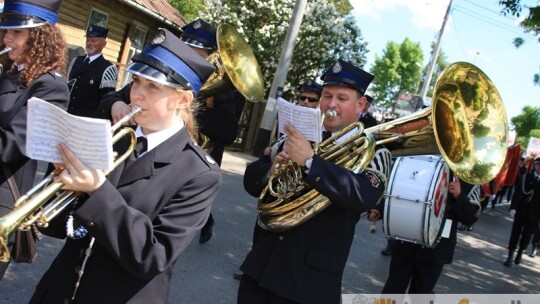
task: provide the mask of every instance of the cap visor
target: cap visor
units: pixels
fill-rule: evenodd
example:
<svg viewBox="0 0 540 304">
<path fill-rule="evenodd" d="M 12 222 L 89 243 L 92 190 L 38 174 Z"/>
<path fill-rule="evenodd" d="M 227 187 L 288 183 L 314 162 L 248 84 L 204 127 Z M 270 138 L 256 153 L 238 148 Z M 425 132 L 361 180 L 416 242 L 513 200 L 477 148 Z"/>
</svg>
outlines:
<svg viewBox="0 0 540 304">
<path fill-rule="evenodd" d="M 178 88 L 184 89 L 185 88 L 176 83 L 171 83 L 163 73 L 143 63 L 135 62 L 129 66 L 126 70 L 128 72 L 164 85 L 173 87 Z"/>
</svg>

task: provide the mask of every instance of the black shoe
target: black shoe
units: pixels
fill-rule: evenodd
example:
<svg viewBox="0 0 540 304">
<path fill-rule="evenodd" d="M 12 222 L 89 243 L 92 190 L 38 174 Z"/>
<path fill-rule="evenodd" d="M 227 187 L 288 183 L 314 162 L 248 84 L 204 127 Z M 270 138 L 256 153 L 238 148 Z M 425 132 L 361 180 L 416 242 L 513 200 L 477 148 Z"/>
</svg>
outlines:
<svg viewBox="0 0 540 304">
<path fill-rule="evenodd" d="M 511 267 L 511 259 L 513 258 L 509 257 L 503 264 L 505 265 L 503 266 Z"/>
<path fill-rule="evenodd" d="M 518 252 L 514 260 L 514 263 L 517 265 L 519 265 L 521 261 L 522 255 L 522 251 L 518 251 Z"/>
<path fill-rule="evenodd" d="M 391 256 L 392 254 L 391 248 L 388 245 L 386 248 L 381 251 L 381 254 L 385 256 Z"/>
<path fill-rule="evenodd" d="M 241 280 L 243 276 L 243 273 L 241 272 L 234 272 L 233 274 L 233 278 L 237 280 Z"/>
<path fill-rule="evenodd" d="M 212 230 L 214 222 L 213 218 L 211 216 L 201 230 L 200 236 L 199 243 L 203 244 L 209 241 L 211 238 L 213 234 Z"/>
<path fill-rule="evenodd" d="M 537 250 L 536 246 L 534 246 L 532 252 L 528 255 L 532 258 L 533 258 L 535 257 L 537 253 Z"/>
</svg>

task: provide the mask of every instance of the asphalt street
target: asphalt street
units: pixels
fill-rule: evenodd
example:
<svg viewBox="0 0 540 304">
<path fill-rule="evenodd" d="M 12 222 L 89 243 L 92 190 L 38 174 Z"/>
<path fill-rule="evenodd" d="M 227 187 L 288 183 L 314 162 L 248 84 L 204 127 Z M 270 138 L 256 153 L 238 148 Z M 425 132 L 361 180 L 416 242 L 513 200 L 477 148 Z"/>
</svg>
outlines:
<svg viewBox="0 0 540 304">
<path fill-rule="evenodd" d="M 213 214 L 215 221 L 213 238 L 206 244 L 198 244 L 198 235 L 177 262 L 171 284 L 170 303 L 219 303 L 228 304 L 235 303 L 239 281 L 233 279 L 233 272 L 237 271 L 251 245 L 251 238 L 256 216 L 257 199 L 248 195 L 243 188 L 242 180 L 245 165 L 256 158 L 250 155 L 226 151 L 222 164 L 223 182 L 220 194 L 213 206 Z M 486 209 L 471 232 L 460 232 L 458 243 L 453 264 L 446 266 L 436 288 L 435 293 L 464 294 L 540 294 L 539 275 L 540 257 L 532 258 L 524 255 L 522 264 L 508 268 L 502 264 L 506 256 L 506 248 L 511 228 L 512 220 L 508 213 L 508 204 L 502 204 L 493 209 Z M 379 294 L 387 277 L 390 258 L 380 254 L 386 243 L 380 222 L 376 233 L 369 233 L 370 223 L 363 217 L 357 226 L 356 233 L 343 278 L 342 294 Z M 39 255 L 33 264 L 11 264 L 4 278 L 0 283 L 0 304 L 27 303 L 38 281 L 62 245 L 64 241 L 45 237 L 38 245 Z"/>
</svg>

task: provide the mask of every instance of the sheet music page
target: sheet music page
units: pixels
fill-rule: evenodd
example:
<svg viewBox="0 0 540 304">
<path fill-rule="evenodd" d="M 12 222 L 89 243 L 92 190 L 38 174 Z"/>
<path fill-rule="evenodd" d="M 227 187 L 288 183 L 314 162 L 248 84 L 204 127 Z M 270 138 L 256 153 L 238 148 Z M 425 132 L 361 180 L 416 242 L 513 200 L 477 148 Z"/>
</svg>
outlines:
<svg viewBox="0 0 540 304">
<path fill-rule="evenodd" d="M 113 166 L 112 133 L 110 121 L 103 119 L 88 118 L 72 115 L 50 103 L 35 97 L 28 100 L 27 136 L 26 143 L 26 155 L 30 158 L 48 162 L 63 163 L 57 148 L 58 144 L 65 143 L 82 162 L 87 166 L 94 169 L 111 170 Z"/>
<path fill-rule="evenodd" d="M 278 132 L 285 134 L 284 127 L 288 124 L 292 125 L 303 134 L 306 139 L 313 142 L 320 142 L 322 138 L 321 113 L 319 108 L 315 109 L 296 105 L 280 97 L 278 100 Z"/>
</svg>

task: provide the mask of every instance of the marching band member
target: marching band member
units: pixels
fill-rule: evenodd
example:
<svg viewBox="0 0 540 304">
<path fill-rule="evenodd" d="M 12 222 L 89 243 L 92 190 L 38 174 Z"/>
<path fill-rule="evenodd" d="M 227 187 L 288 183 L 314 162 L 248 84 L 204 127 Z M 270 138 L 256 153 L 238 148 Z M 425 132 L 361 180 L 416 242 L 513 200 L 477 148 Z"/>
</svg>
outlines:
<svg viewBox="0 0 540 304">
<path fill-rule="evenodd" d="M 133 74 L 133 83 L 131 87 L 131 104 L 143 110 L 134 118 L 137 125 L 136 133 L 143 149 L 113 170 L 107 179 L 102 171 L 88 168 L 63 144 L 58 148 L 65 163 L 56 166 L 65 168 L 58 177 L 65 185 L 64 189 L 80 191 L 86 194 L 70 212 L 67 225 L 61 215 L 55 218 L 45 233 L 58 237 L 69 236 L 60 252 L 40 281 L 30 303 L 169 303 L 169 284 L 176 261 L 206 221 L 212 204 L 220 189 L 221 175 L 218 165 L 194 141 L 195 124 L 193 110 L 194 98 L 214 68 L 169 31 L 161 28 L 150 43 L 133 60 L 127 71 Z"/>
<path fill-rule="evenodd" d="M 290 159 L 304 167 L 304 181 L 331 200 L 333 203 L 304 223 L 280 233 L 263 230 L 257 233 L 251 250 L 247 255 L 241 267 L 243 273 L 238 292 L 238 303 L 339 303 L 341 298 L 341 284 L 343 272 L 355 232 L 355 226 L 362 213 L 372 209 L 382 196 L 386 185 L 386 176 L 381 172 L 388 172 L 382 159 L 390 160 L 390 152 L 385 148 L 378 150 L 373 162 L 362 172 L 356 173 L 315 155 L 308 140 L 291 125 L 286 127 L 287 138 L 284 150 L 277 155 L 273 164 L 267 155 L 252 163 L 245 169 L 244 186 L 247 192 L 256 197 L 261 193 L 276 165 Z M 326 70 L 322 77 L 323 89 L 320 105 L 321 111 L 333 110 L 337 113 L 335 119 L 325 118 L 324 125 L 325 131 L 335 133 L 357 121 L 359 114 L 366 105 L 365 91 L 372 80 L 372 75 L 345 61 L 339 60 Z"/>
<path fill-rule="evenodd" d="M 17 193 L 23 194 L 32 188 L 37 170 L 37 162 L 26 157 L 27 100 L 34 96 L 47 101 L 61 108 L 66 108 L 69 98 L 68 86 L 64 77 L 66 65 L 66 46 L 60 30 L 55 26 L 61 1 L 57 0 L 39 0 L 15 1 L 5 0 L 3 12 L 0 16 L 0 27 L 2 35 L 0 48 L 12 48 L 3 62 L 4 72 L 0 78 L 0 161 L 2 168 L 0 172 L 0 217 L 10 212 Z M 8 263 L 0 263 L 0 279 L 4 276 Z"/>
</svg>

